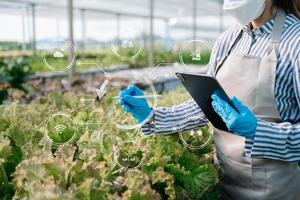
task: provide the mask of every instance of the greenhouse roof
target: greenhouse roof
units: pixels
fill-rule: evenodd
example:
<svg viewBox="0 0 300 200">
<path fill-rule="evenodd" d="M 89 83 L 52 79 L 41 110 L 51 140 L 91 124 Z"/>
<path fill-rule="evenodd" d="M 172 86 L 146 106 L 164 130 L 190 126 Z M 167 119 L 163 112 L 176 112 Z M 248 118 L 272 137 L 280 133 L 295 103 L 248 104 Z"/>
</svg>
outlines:
<svg viewBox="0 0 300 200">
<path fill-rule="evenodd" d="M 97 14 L 120 14 L 124 16 L 133 17 L 150 17 L 150 10 L 149 12 L 150 5 L 150 0 L 74 0 L 74 6 L 75 12 L 79 10 L 87 10 L 93 12 L 93 11 Z M 19 13 L 19 9 L 28 5 L 32 4 L 36 5 L 37 11 L 46 15 L 57 15 L 65 13 L 64 10 L 67 8 L 68 0 L 55 1 L 43 0 L 0 0 L 1 13 L 2 12 L 14 10 Z M 193 15 L 194 0 L 154 0 L 154 17 L 157 18 L 166 18 L 166 19 L 174 17 L 178 15 L 182 15 L 189 16 Z M 217 15 L 221 12 L 221 0 L 197 0 L 197 16 Z M 54 9 L 58 12 L 53 12 Z"/>
</svg>

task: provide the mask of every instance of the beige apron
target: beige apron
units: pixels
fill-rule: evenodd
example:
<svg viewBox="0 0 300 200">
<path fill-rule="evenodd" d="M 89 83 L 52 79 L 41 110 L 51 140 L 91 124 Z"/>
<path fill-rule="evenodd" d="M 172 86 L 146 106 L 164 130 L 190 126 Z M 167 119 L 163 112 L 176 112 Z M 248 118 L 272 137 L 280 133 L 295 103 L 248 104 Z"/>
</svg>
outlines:
<svg viewBox="0 0 300 200">
<path fill-rule="evenodd" d="M 215 129 L 214 133 L 214 137 L 216 148 L 216 157 L 222 173 L 220 180 L 220 185 L 222 192 L 222 199 L 239 200 L 255 199 L 280 200 L 293 200 L 300 199 L 300 171 L 297 163 L 291 163 L 268 159 L 258 159 L 246 157 L 245 152 L 245 138 L 230 133 Z M 273 31 L 271 35 L 271 41 L 268 56 L 262 58 L 244 55 L 231 55 L 230 52 L 242 35 L 242 31 L 230 49 L 228 55 L 220 65 L 216 73 L 216 77 L 224 88 L 228 95 L 235 96 L 239 99 L 260 119 L 271 122 L 281 122 L 277 108 L 274 91 L 277 61 L 277 54 L 286 15 L 282 10 L 278 10 Z"/>
</svg>

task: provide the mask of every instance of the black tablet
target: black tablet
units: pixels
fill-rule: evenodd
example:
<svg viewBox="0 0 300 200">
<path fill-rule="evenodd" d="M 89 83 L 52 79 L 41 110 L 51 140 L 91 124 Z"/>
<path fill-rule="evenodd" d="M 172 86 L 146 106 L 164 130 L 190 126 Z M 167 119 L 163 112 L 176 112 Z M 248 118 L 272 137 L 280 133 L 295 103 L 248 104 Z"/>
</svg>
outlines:
<svg viewBox="0 0 300 200">
<path fill-rule="evenodd" d="M 228 128 L 220 117 L 213 109 L 211 104 L 212 100 L 212 94 L 216 94 L 224 100 L 236 110 L 237 110 L 233 104 L 231 100 L 225 92 L 216 78 L 211 76 L 205 75 L 193 74 L 179 73 L 175 73 L 192 97 L 204 113 L 205 115 L 215 128 L 217 128 L 221 130 L 228 131 Z"/>
</svg>

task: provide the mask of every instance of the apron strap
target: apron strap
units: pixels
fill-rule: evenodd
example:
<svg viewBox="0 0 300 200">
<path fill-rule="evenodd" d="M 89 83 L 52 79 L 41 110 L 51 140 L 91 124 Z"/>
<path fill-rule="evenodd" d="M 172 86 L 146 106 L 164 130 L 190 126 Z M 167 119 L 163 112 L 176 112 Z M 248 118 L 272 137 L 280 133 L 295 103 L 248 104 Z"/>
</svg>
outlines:
<svg viewBox="0 0 300 200">
<path fill-rule="evenodd" d="M 280 43 L 283 30 L 285 24 L 286 14 L 284 10 L 280 8 L 279 7 L 276 15 L 273 29 L 271 35 L 271 40 L 269 44 L 269 45 L 268 53 L 269 55 L 274 48 L 277 56 L 278 52 L 278 51 Z M 215 72 L 215 76 L 216 76 L 221 67 L 227 59 L 229 55 L 230 55 L 232 50 L 238 42 L 242 36 L 243 35 L 243 31 L 242 28 L 240 32 L 238 35 L 232 44 L 231 44 L 229 49 L 224 59 L 218 64 Z"/>
<path fill-rule="evenodd" d="M 229 49 L 226 55 L 223 60 L 219 63 L 218 63 L 215 73 L 215 77 L 223 64 L 224 64 L 228 57 L 231 53 L 231 52 L 241 38 L 243 34 L 243 30 L 241 29 L 238 35 L 232 44 L 231 44 Z"/>
<path fill-rule="evenodd" d="M 285 23 L 286 18 L 286 14 L 284 10 L 280 8 L 279 7 L 276 15 L 273 29 L 271 35 L 271 41 L 269 45 L 269 48 L 268 53 L 271 53 L 272 50 L 275 49 L 277 55 L 280 43 L 283 30 Z"/>
</svg>

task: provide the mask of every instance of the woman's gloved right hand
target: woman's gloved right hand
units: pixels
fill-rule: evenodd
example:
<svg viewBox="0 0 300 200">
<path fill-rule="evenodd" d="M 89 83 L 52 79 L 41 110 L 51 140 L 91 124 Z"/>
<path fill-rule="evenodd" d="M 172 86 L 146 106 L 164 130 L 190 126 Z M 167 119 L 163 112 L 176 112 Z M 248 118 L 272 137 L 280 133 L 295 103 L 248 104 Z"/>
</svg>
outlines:
<svg viewBox="0 0 300 200">
<path fill-rule="evenodd" d="M 139 88 L 133 85 L 130 85 L 119 93 L 120 100 L 119 102 L 122 107 L 126 112 L 130 112 L 139 124 L 145 120 L 149 117 L 150 117 L 152 111 L 147 102 L 146 99 L 138 99 L 133 96 L 143 96 L 144 94 Z"/>
</svg>

